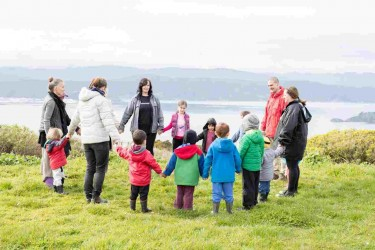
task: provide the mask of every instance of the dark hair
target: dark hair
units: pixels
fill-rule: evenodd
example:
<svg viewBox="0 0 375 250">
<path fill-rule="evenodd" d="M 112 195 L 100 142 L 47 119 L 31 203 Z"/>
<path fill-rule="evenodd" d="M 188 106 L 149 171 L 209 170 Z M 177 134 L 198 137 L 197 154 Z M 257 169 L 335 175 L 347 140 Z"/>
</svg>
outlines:
<svg viewBox="0 0 375 250">
<path fill-rule="evenodd" d="M 225 137 L 229 132 L 230 129 L 228 124 L 220 122 L 220 123 L 217 124 L 215 128 L 216 135 L 221 138 Z"/>
<path fill-rule="evenodd" d="M 146 133 L 142 130 L 137 129 L 137 130 L 134 131 L 132 135 L 133 141 L 136 145 L 142 145 L 144 141 L 145 141 L 147 137 Z"/>
<path fill-rule="evenodd" d="M 250 114 L 250 111 L 245 110 L 247 111 L 242 111 L 241 110 L 240 115 L 244 117 L 248 114 Z"/>
<path fill-rule="evenodd" d="M 152 85 L 151 81 L 147 78 L 142 78 L 139 83 L 138 90 L 137 88 L 137 93 L 140 95 L 142 95 L 142 87 L 148 84 L 148 83 L 150 84 L 150 88 L 149 90 L 148 95 L 152 95 L 153 91 L 152 90 Z"/>
<path fill-rule="evenodd" d="M 290 97 L 294 99 L 298 99 L 300 103 L 301 102 L 304 105 L 306 105 L 306 101 L 299 98 L 299 94 L 298 89 L 294 86 L 290 86 L 290 87 L 286 89 L 287 93 Z"/>
<path fill-rule="evenodd" d="M 54 88 L 59 85 L 59 84 L 63 82 L 63 80 L 51 77 L 49 77 L 48 82 L 49 82 L 48 84 L 48 88 L 50 92 L 53 92 Z"/>
<path fill-rule="evenodd" d="M 93 78 L 89 86 L 89 89 L 95 88 L 93 87 L 100 89 L 98 88 L 107 87 L 107 83 L 106 79 L 100 77 L 97 77 Z"/>
</svg>

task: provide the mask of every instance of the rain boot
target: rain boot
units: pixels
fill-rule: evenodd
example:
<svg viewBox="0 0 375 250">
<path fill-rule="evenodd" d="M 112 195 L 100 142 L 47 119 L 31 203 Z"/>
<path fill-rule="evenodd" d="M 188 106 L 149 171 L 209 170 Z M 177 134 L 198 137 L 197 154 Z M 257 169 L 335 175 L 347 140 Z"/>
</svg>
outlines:
<svg viewBox="0 0 375 250">
<path fill-rule="evenodd" d="M 226 209 L 229 214 L 232 214 L 233 202 L 226 202 Z"/>
<path fill-rule="evenodd" d="M 130 209 L 134 211 L 136 210 L 136 200 L 130 200 Z"/>
<path fill-rule="evenodd" d="M 140 201 L 141 205 L 142 213 L 148 213 L 153 211 L 147 207 L 147 200 L 143 200 L 145 201 Z"/>
</svg>

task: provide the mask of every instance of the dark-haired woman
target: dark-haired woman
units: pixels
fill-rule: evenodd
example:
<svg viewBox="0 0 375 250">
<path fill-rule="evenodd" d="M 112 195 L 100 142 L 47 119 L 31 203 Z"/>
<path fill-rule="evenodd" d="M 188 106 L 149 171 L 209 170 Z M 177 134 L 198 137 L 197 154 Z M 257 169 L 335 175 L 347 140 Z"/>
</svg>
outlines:
<svg viewBox="0 0 375 250">
<path fill-rule="evenodd" d="M 306 104 L 306 102 L 300 99 L 297 88 L 292 86 L 284 90 L 284 98 L 287 105 L 281 116 L 277 129 L 275 140 L 277 142 L 283 146 L 285 146 L 285 150 L 282 156 L 286 161 L 289 172 L 288 183 L 288 188 L 277 195 L 280 197 L 293 196 L 297 193 L 300 171 L 298 163 L 303 157 L 307 142 L 308 128 L 308 121 L 305 121 L 303 117 L 303 108 Z"/>
<path fill-rule="evenodd" d="M 109 142 L 111 138 L 114 143 L 120 141 L 120 136 L 115 125 L 115 118 L 110 100 L 106 98 L 107 82 L 104 78 L 93 78 L 89 88 L 82 88 L 79 95 L 79 101 L 76 112 L 69 127 L 69 133 L 71 136 L 80 122 L 81 126 L 81 141 L 84 147 L 85 155 L 87 163 L 86 169 L 84 189 L 88 204 L 92 201 L 95 203 L 107 203 L 107 200 L 101 199 L 102 188 L 109 160 L 109 153 L 110 147 Z"/>
<path fill-rule="evenodd" d="M 53 188 L 53 178 L 52 171 L 50 167 L 49 160 L 47 153 L 43 145 L 46 143 L 46 135 L 50 128 L 60 128 L 65 136 L 68 131 L 68 127 L 70 123 L 70 119 L 65 109 L 65 104 L 63 100 L 65 96 L 65 85 L 63 80 L 50 77 L 48 80 L 48 93 L 43 102 L 41 119 L 39 131 L 39 138 L 38 142 L 42 148 L 41 173 L 43 177 L 43 182 L 49 187 Z M 71 149 L 69 143 L 64 147 L 67 158 Z"/>
<path fill-rule="evenodd" d="M 164 127 L 164 120 L 162 110 L 158 98 L 153 95 L 151 80 L 144 78 L 140 81 L 137 92 L 137 95 L 133 97 L 124 112 L 119 128 L 120 132 L 124 130 L 124 127 L 127 123 L 131 116 L 133 116 L 130 129 L 132 133 L 137 129 L 145 131 L 147 135 L 146 144 L 146 149 L 150 151 L 154 155 L 153 148 L 156 137 L 156 133 L 161 134 Z"/>
</svg>

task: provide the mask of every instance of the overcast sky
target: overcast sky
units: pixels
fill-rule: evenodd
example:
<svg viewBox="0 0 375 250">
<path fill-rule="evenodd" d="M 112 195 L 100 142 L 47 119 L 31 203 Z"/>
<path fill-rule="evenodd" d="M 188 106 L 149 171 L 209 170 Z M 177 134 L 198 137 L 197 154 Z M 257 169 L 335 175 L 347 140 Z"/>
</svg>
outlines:
<svg viewBox="0 0 375 250">
<path fill-rule="evenodd" d="M 48 0 L 0 0 L 0 66 L 55 67 L 101 65 L 118 65 L 148 68 L 163 67 L 228 68 L 258 72 L 359 72 L 375 72 L 375 1 L 357 0 L 270 1 L 214 0 L 191 0 L 187 1 L 155 0 L 143 1 L 121 0 L 66 0 L 62 1 Z"/>
</svg>

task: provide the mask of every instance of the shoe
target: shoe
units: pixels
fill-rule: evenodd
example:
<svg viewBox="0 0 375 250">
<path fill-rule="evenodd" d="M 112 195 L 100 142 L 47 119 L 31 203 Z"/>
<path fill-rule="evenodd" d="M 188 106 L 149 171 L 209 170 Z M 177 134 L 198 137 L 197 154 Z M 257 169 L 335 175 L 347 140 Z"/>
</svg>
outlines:
<svg viewBox="0 0 375 250">
<path fill-rule="evenodd" d="M 261 192 L 259 200 L 262 204 L 263 203 L 267 201 L 268 194 L 262 194 Z"/>
<path fill-rule="evenodd" d="M 93 197 L 92 201 L 95 205 L 96 204 L 108 203 L 108 200 L 104 199 L 103 199 L 99 196 L 94 198 Z"/>
<path fill-rule="evenodd" d="M 134 211 L 136 210 L 136 200 L 130 200 L 130 209 Z"/>
<path fill-rule="evenodd" d="M 214 214 L 218 214 L 220 205 L 220 202 L 213 202 L 213 209 L 211 213 Z"/>
<path fill-rule="evenodd" d="M 283 194 L 288 191 L 287 189 L 285 190 L 279 191 L 278 195 L 279 194 Z"/>
<path fill-rule="evenodd" d="M 59 193 L 60 194 L 66 195 L 69 193 L 64 192 L 64 190 L 63 185 L 59 185 L 61 186 L 56 186 L 55 192 Z"/>
<path fill-rule="evenodd" d="M 87 198 L 86 200 L 87 204 L 90 204 L 92 200 L 91 198 Z"/>
<path fill-rule="evenodd" d="M 229 214 L 230 214 L 234 213 L 232 211 L 233 206 L 233 202 L 226 202 L 226 209 Z"/>
<path fill-rule="evenodd" d="M 291 192 L 287 190 L 285 192 L 280 194 L 281 193 L 277 194 L 277 197 L 292 197 L 296 194 L 293 192 Z"/>
<path fill-rule="evenodd" d="M 141 203 L 142 214 L 143 213 L 148 213 L 153 211 L 147 207 L 147 200 L 139 202 Z"/>
<path fill-rule="evenodd" d="M 43 181 L 47 187 L 51 188 L 54 187 L 53 182 L 53 177 L 46 177 Z"/>
</svg>

